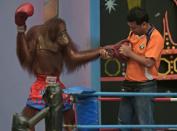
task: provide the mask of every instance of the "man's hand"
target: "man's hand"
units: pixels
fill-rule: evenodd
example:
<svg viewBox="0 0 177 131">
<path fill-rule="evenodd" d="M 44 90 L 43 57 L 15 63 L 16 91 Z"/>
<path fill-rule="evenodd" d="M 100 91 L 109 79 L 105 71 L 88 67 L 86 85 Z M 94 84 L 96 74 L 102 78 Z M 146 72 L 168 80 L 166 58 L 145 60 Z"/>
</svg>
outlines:
<svg viewBox="0 0 177 131">
<path fill-rule="evenodd" d="M 121 45 L 119 51 L 121 52 L 119 53 L 125 56 L 128 57 L 132 56 L 131 55 L 132 49 L 130 45 L 122 44 L 124 45 Z"/>
<path fill-rule="evenodd" d="M 119 48 L 121 48 L 125 46 L 126 46 L 130 47 L 131 50 L 131 46 L 131 45 L 129 41 L 126 39 L 119 41 L 118 43 L 109 45 L 104 47 L 104 49 L 105 47 L 110 57 L 119 59 L 121 61 L 126 61 L 128 58 L 129 57 L 122 52 L 124 50 Z"/>
</svg>

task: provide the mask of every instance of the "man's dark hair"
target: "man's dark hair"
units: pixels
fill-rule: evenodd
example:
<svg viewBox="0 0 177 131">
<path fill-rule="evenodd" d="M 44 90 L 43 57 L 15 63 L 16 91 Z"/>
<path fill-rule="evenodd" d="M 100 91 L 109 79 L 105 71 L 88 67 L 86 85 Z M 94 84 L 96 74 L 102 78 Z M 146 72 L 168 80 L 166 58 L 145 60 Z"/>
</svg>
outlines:
<svg viewBox="0 0 177 131">
<path fill-rule="evenodd" d="M 143 23 L 144 22 L 149 22 L 149 17 L 146 11 L 143 9 L 139 7 L 135 7 L 131 9 L 128 14 L 127 18 L 128 22 L 134 22 L 135 20 L 136 24 L 138 24 L 139 25 Z"/>
</svg>

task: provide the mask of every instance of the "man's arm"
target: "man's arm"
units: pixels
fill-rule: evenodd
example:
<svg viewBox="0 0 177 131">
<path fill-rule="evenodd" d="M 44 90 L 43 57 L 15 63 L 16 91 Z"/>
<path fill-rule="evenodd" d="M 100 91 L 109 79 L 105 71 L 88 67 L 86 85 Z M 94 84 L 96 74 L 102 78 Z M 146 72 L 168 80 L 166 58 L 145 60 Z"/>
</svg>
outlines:
<svg viewBox="0 0 177 131">
<path fill-rule="evenodd" d="M 144 56 L 139 55 L 133 52 L 130 46 L 124 45 L 123 44 L 120 48 L 120 53 L 121 53 L 126 56 L 138 62 L 146 67 L 150 68 L 151 67 L 155 64 L 155 60 L 152 58 L 148 58 Z"/>
<path fill-rule="evenodd" d="M 142 64 L 143 65 L 148 68 L 152 67 L 155 63 L 155 60 L 152 58 L 147 58 L 143 56 L 137 54 L 133 52 L 131 52 L 129 58 L 133 59 L 138 62 Z"/>
</svg>

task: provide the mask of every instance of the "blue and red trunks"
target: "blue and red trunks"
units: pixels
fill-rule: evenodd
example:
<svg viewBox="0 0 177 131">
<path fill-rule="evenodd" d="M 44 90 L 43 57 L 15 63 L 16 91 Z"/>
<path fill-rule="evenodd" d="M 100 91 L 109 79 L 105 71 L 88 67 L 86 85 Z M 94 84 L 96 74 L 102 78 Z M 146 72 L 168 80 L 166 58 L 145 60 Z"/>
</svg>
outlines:
<svg viewBox="0 0 177 131">
<path fill-rule="evenodd" d="M 59 80 L 59 77 L 51 76 L 42 75 L 38 75 L 36 80 L 32 85 L 30 89 L 30 91 L 28 99 L 26 104 L 28 105 L 26 106 L 32 107 L 36 109 L 41 110 L 46 107 L 46 104 L 42 97 L 45 92 L 48 82 L 49 81 L 51 81 L 55 83 L 59 84 L 60 87 L 64 89 L 65 87 L 63 83 Z M 69 101 L 71 100 L 65 100 L 64 103 L 64 109 L 62 110 L 66 110 L 71 108 L 72 106 L 71 102 Z M 63 94 L 63 97 L 65 97 L 67 96 Z"/>
</svg>

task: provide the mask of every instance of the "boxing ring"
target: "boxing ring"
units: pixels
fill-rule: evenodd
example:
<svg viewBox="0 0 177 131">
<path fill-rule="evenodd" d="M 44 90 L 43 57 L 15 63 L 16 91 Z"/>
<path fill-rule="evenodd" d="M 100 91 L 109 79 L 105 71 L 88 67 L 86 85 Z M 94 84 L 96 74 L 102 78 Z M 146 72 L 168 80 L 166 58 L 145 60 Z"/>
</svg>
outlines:
<svg viewBox="0 0 177 131">
<path fill-rule="evenodd" d="M 97 100 L 104 101 L 120 101 L 124 99 L 120 98 L 118 97 L 125 96 L 150 96 L 157 97 L 152 100 L 155 102 L 177 102 L 177 98 L 163 98 L 166 97 L 176 97 L 177 95 L 177 93 L 144 93 L 126 92 L 95 92 L 93 93 L 86 93 L 80 94 L 74 93 L 69 95 L 73 95 L 77 99 L 78 96 L 80 96 L 97 97 Z M 130 128 L 143 129 L 141 128 L 165 129 L 165 128 L 170 130 L 177 129 L 177 125 L 73 125 L 67 125 L 71 127 L 79 128 L 84 129 L 82 128 L 89 129 L 117 129 Z M 114 98 L 108 97 L 109 96 L 114 96 Z"/>
<path fill-rule="evenodd" d="M 35 116 L 29 120 L 24 119 L 21 115 L 17 114 L 14 115 L 13 120 L 12 131 L 28 131 L 29 128 L 37 124 L 40 120 L 48 118 L 46 121 L 46 131 L 60 131 L 65 127 L 70 127 L 76 130 L 83 131 L 88 131 L 92 130 L 94 131 L 98 131 L 106 129 L 106 131 L 108 131 L 112 129 L 123 129 L 128 128 L 135 129 L 152 128 L 150 129 L 172 130 L 176 130 L 177 128 L 177 124 L 171 125 L 118 125 L 120 124 L 114 125 L 103 125 L 99 124 L 98 115 L 98 102 L 101 101 L 119 101 L 124 100 L 120 97 L 131 96 L 140 96 L 155 97 L 151 100 L 154 102 L 177 102 L 177 93 L 147 93 L 125 92 L 97 92 L 91 89 L 79 87 L 74 87 L 66 89 L 64 89 L 61 94 L 61 90 L 60 89 L 59 91 L 57 86 L 54 86 L 50 87 L 46 87 L 49 89 L 47 95 L 43 98 L 46 98 L 48 103 L 49 103 L 47 107 L 41 111 Z M 62 99 L 61 99 L 63 91 L 66 94 L 70 95 L 73 101 L 76 113 L 76 125 L 63 125 L 63 117 L 61 108 L 63 103 Z"/>
</svg>

